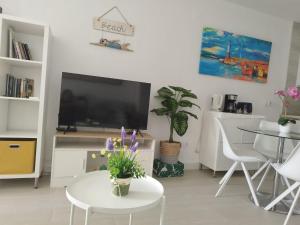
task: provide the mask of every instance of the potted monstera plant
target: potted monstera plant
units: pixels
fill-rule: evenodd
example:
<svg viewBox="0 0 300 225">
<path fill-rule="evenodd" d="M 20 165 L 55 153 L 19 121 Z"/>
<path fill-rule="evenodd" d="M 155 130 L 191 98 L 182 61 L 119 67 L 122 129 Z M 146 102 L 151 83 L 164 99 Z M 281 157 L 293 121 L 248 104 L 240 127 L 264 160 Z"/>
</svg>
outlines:
<svg viewBox="0 0 300 225">
<path fill-rule="evenodd" d="M 161 87 L 157 92 L 159 96 L 155 96 L 160 99 L 162 107 L 150 110 L 159 116 L 164 116 L 168 119 L 170 126 L 170 131 L 169 140 L 160 142 L 160 153 L 161 161 L 169 164 L 173 164 L 177 163 L 179 154 L 181 147 L 181 143 L 174 140 L 174 130 L 179 136 L 183 136 L 186 132 L 188 127 L 189 116 L 198 119 L 197 115 L 187 110 L 192 108 L 194 106 L 200 109 L 200 106 L 191 101 L 197 99 L 197 96 L 191 92 L 192 91 L 181 87 L 174 86 L 170 86 L 166 87 Z"/>
</svg>

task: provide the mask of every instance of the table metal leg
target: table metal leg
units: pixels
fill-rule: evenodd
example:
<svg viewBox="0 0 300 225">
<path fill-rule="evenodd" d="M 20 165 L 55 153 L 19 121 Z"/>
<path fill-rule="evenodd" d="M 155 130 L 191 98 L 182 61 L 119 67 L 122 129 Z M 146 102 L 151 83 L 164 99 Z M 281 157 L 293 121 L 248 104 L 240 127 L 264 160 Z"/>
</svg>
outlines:
<svg viewBox="0 0 300 225">
<path fill-rule="evenodd" d="M 129 219 L 129 225 L 132 225 L 133 218 L 133 214 L 131 213 L 130 212 Z"/>
<path fill-rule="evenodd" d="M 90 224 L 89 223 L 90 212 L 90 208 L 89 207 L 86 211 L 85 224 L 86 225 Z"/>
<path fill-rule="evenodd" d="M 73 225 L 74 221 L 74 213 L 75 207 L 72 203 L 71 205 L 70 216 L 70 221 L 69 225 Z"/>
<path fill-rule="evenodd" d="M 164 223 L 164 218 L 165 204 L 165 196 L 163 196 L 161 202 L 161 206 L 160 221 L 160 225 L 163 225 Z"/>
</svg>

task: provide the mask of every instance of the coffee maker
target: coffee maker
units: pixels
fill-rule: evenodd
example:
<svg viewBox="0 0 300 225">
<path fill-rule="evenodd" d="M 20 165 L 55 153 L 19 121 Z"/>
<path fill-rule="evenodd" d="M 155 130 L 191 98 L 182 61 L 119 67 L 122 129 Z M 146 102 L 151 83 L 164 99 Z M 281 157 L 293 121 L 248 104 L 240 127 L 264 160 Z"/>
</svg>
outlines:
<svg viewBox="0 0 300 225">
<path fill-rule="evenodd" d="M 238 96 L 234 94 L 226 94 L 225 96 L 224 107 L 223 112 L 236 113 L 237 111 L 237 107 L 236 102 L 237 104 L 237 98 Z"/>
</svg>

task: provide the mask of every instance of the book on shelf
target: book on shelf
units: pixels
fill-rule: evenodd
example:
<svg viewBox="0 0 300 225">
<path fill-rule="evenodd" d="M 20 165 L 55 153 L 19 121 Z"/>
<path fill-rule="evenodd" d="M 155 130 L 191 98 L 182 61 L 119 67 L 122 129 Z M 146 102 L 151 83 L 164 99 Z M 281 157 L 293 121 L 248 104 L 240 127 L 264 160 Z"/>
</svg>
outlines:
<svg viewBox="0 0 300 225">
<path fill-rule="evenodd" d="M 33 96 L 34 85 L 34 81 L 33 79 L 23 78 L 17 78 L 9 74 L 7 74 L 6 77 L 6 83 L 5 88 L 6 86 L 5 92 L 5 96 L 10 97 L 25 98 L 29 98 Z"/>
<path fill-rule="evenodd" d="M 13 58 L 15 58 L 27 60 L 32 60 L 32 58 L 28 44 L 18 41 L 15 40 L 15 36 L 14 31 L 12 27 L 8 28 L 8 57 Z"/>
<path fill-rule="evenodd" d="M 15 57 L 13 44 L 14 38 L 14 31 L 12 27 L 11 26 L 8 30 L 8 39 L 9 43 L 8 50 L 8 57 L 13 58 Z"/>
</svg>

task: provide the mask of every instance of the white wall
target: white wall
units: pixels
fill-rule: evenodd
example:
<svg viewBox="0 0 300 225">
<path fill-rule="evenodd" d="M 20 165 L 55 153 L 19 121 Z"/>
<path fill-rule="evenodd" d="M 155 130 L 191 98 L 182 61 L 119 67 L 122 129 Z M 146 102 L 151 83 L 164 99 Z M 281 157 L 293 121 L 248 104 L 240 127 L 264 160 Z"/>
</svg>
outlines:
<svg viewBox="0 0 300 225">
<path fill-rule="evenodd" d="M 220 0 L 79 0 L 0 0 L 5 13 L 49 23 L 51 27 L 53 37 L 49 78 L 47 141 L 47 168 L 50 164 L 52 139 L 57 123 L 61 72 L 65 71 L 151 82 L 152 86 L 152 96 L 155 95 L 155 91 L 163 85 L 179 85 L 193 90 L 199 97 L 199 102 L 203 110 L 208 110 L 210 101 L 210 96 L 214 93 L 233 93 L 238 94 L 241 101 L 249 101 L 254 103 L 254 113 L 265 115 L 272 119 L 276 119 L 280 110 L 280 103 L 273 94 L 276 89 L 284 88 L 285 84 L 290 36 L 292 23 Z M 217 78 L 198 74 L 201 40 L 201 33 L 203 26 L 210 26 L 271 41 L 273 44 L 269 77 L 267 84 L 261 84 Z M 131 40 L 134 53 L 123 52 L 89 45 L 90 42 L 100 38 L 101 32 L 92 29 L 92 17 L 100 15 L 114 5 L 118 5 L 129 21 L 136 26 L 135 36 Z M 191 119 L 190 127 L 185 137 L 178 139 L 184 143 L 180 158 L 184 162 L 189 166 L 198 164 L 198 156 L 196 151 L 201 129 L 201 119 L 197 121 Z M 149 114 L 149 132 L 157 139 L 166 139 L 168 135 L 168 125 L 165 119 Z M 151 97 L 150 109 L 159 104 Z M 272 102 L 271 107 L 264 107 L 267 100 Z"/>
</svg>

